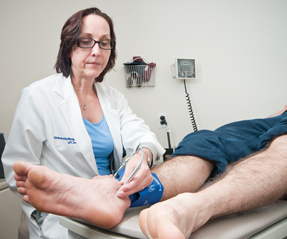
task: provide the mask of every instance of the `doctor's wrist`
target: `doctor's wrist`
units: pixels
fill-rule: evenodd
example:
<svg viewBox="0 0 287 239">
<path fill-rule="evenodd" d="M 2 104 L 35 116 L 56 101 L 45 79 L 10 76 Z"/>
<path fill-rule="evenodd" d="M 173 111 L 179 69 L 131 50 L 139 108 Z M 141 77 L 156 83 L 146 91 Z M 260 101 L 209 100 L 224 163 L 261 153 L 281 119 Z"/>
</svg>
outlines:
<svg viewBox="0 0 287 239">
<path fill-rule="evenodd" d="M 150 169 L 152 166 L 153 162 L 152 155 L 151 151 L 147 148 L 142 148 L 142 153 L 144 153 L 146 155 L 147 159 L 147 163 Z"/>
<path fill-rule="evenodd" d="M 149 142 L 141 142 L 137 148 L 136 151 L 140 150 L 139 149 L 139 148 L 143 148 L 149 155 L 151 159 L 151 167 L 156 164 L 157 154 L 158 153 L 157 150 L 156 146 L 153 143 Z"/>
<path fill-rule="evenodd" d="M 153 156 L 150 150 L 147 148 L 140 147 L 135 154 L 139 154 L 147 164 L 149 168 L 151 168 L 153 163 L 153 159 L 152 156 Z"/>
</svg>

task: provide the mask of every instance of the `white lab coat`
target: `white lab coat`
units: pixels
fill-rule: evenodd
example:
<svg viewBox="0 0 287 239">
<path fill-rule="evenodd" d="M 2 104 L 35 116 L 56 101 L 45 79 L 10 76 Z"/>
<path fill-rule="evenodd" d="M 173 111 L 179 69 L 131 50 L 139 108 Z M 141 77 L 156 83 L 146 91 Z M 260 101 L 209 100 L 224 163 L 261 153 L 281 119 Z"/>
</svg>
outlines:
<svg viewBox="0 0 287 239">
<path fill-rule="evenodd" d="M 23 90 L 15 114 L 12 126 L 3 155 L 2 159 L 4 166 L 6 180 L 12 190 L 17 194 L 17 187 L 15 186 L 14 173 L 12 167 L 14 162 L 19 161 L 26 161 L 33 164 L 44 165 L 57 172 L 85 178 L 91 178 L 99 174 L 98 172 L 92 147 L 91 140 L 84 125 L 78 100 L 73 88 L 70 77 L 66 78 L 61 74 L 55 74 L 32 84 Z M 138 118 L 131 110 L 124 96 L 112 87 L 107 87 L 100 83 L 96 83 L 95 86 L 100 103 L 114 142 L 114 165 L 116 170 L 119 167 L 123 153 L 123 147 L 126 149 L 128 154 L 132 154 L 139 144 L 145 142 L 149 142 L 156 146 L 158 154 L 158 158 L 163 154 L 164 150 L 158 142 L 155 136 L 149 129 L 142 119 Z M 42 225 L 42 234 L 35 221 L 31 218 L 31 214 L 35 209 L 30 205 L 26 203 L 22 200 L 22 208 L 26 215 L 30 234 L 30 238 L 67 238 L 67 230 L 58 225 L 58 216 L 49 214 Z"/>
</svg>

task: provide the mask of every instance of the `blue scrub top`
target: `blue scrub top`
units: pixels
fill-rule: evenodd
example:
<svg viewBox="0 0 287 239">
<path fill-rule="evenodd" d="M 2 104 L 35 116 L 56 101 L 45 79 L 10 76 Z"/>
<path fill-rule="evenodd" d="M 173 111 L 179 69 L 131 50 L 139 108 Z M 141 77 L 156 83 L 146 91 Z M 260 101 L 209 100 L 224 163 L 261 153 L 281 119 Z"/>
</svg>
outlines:
<svg viewBox="0 0 287 239">
<path fill-rule="evenodd" d="M 92 143 L 93 150 L 99 174 L 102 175 L 107 175 L 111 174 L 110 163 L 109 155 L 113 152 L 114 147 L 114 143 L 108 126 L 105 118 L 104 115 L 102 119 L 99 123 L 95 124 L 83 118 L 84 123 L 88 133 L 91 139 Z"/>
</svg>

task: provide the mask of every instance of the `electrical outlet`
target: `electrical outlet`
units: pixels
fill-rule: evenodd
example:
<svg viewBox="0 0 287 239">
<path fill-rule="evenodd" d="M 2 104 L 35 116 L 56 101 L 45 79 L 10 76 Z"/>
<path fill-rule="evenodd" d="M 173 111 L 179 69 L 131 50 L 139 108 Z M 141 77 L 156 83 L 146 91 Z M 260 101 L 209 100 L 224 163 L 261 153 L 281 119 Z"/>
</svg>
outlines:
<svg viewBox="0 0 287 239">
<path fill-rule="evenodd" d="M 158 128 L 166 128 L 167 126 L 166 125 L 161 123 L 162 121 L 161 116 L 164 116 L 166 119 L 166 113 L 158 113 L 157 121 L 158 123 Z"/>
</svg>

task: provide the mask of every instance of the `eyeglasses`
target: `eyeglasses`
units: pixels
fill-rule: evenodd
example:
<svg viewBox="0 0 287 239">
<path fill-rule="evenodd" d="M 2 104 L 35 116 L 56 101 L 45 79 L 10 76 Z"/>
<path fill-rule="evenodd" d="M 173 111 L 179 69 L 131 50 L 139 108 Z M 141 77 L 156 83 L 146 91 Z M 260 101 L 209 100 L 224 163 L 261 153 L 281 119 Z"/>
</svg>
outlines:
<svg viewBox="0 0 287 239">
<path fill-rule="evenodd" d="M 92 48 L 94 47 L 96 43 L 98 43 L 100 48 L 105 50 L 109 50 L 113 49 L 115 41 L 109 39 L 105 39 L 98 41 L 95 40 L 91 38 L 82 37 L 80 38 L 79 38 L 77 43 L 78 47 L 85 48 Z"/>
</svg>

